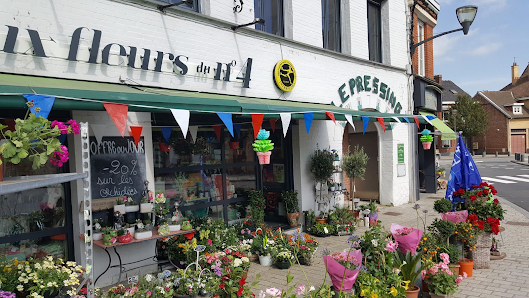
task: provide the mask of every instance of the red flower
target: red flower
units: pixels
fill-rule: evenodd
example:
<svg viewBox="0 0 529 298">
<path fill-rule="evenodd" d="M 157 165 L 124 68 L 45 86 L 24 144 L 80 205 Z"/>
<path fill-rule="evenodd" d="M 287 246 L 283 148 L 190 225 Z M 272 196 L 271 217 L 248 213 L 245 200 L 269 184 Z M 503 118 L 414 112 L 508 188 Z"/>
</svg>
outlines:
<svg viewBox="0 0 529 298">
<path fill-rule="evenodd" d="M 220 295 L 219 294 L 215 294 L 215 295 L 212 296 L 214 297 L 220 297 Z"/>
<path fill-rule="evenodd" d="M 484 230 L 484 221 L 480 220 L 478 222 L 477 220 L 478 227 L 480 230 Z"/>
<path fill-rule="evenodd" d="M 489 189 L 484 189 L 483 191 L 485 195 L 488 195 L 489 193 Z"/>
<path fill-rule="evenodd" d="M 484 194 L 482 193 L 484 192 L 481 191 L 477 192 L 478 197 L 479 196 L 482 196 Z"/>
<path fill-rule="evenodd" d="M 224 289 L 225 289 L 225 283 L 223 283 L 219 285 L 219 288 Z"/>
<path fill-rule="evenodd" d="M 493 195 L 497 194 L 497 190 L 496 189 L 492 189 L 492 193 Z"/>
<path fill-rule="evenodd" d="M 499 200 L 498 199 L 494 199 L 493 202 L 493 203 L 497 205 L 498 203 L 499 205 Z"/>
<path fill-rule="evenodd" d="M 472 195 L 469 197 L 471 200 L 472 201 L 476 201 L 477 199 L 478 198 L 474 195 Z"/>
<path fill-rule="evenodd" d="M 246 278 L 242 278 L 239 280 L 239 284 L 241 287 L 245 285 L 244 284 L 246 283 Z"/>
<path fill-rule="evenodd" d="M 242 296 L 242 291 L 243 293 L 244 289 L 243 287 L 240 287 L 237 292 L 237 296 Z"/>
<path fill-rule="evenodd" d="M 453 196 L 458 196 L 459 194 L 456 190 L 453 194 Z"/>
<path fill-rule="evenodd" d="M 472 185 L 472 188 L 477 188 L 479 186 L 475 185 Z"/>
<path fill-rule="evenodd" d="M 465 194 L 465 190 L 461 188 L 458 190 L 459 195 L 460 194 L 461 195 Z"/>
</svg>

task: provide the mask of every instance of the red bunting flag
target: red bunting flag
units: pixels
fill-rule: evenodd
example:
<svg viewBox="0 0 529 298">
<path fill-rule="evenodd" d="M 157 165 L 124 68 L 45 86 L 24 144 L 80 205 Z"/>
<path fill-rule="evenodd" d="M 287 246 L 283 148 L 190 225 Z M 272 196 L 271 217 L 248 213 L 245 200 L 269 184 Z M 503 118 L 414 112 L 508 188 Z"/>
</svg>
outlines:
<svg viewBox="0 0 529 298">
<path fill-rule="evenodd" d="M 123 104 L 111 103 L 103 103 L 104 106 L 106 110 L 114 122 L 119 131 L 122 136 L 123 137 L 124 137 L 127 120 L 128 105 Z"/>
<path fill-rule="evenodd" d="M 135 145 L 138 146 L 139 141 L 141 136 L 143 126 L 130 126 L 131 133 L 133 137 Z"/>
<path fill-rule="evenodd" d="M 221 139 L 221 129 L 222 129 L 221 125 L 214 125 L 213 128 L 214 130 L 218 140 L 220 141 Z"/>
<path fill-rule="evenodd" d="M 251 114 L 253 127 L 254 133 L 254 139 L 256 139 L 263 122 L 264 118 L 264 114 Z"/>
<path fill-rule="evenodd" d="M 418 128 L 419 126 L 419 121 L 418 116 L 413 116 L 414 119 L 417 126 Z"/>
<path fill-rule="evenodd" d="M 334 123 L 336 123 L 334 113 L 326 111 L 325 113 L 327 117 L 331 119 Z"/>
<path fill-rule="evenodd" d="M 385 132 L 385 126 L 384 119 L 380 117 L 378 117 L 376 118 L 379 123 L 382 127 L 384 132 Z"/>
<path fill-rule="evenodd" d="M 272 132 L 275 132 L 275 128 L 277 119 L 271 119 L 269 120 L 272 130 Z"/>
</svg>

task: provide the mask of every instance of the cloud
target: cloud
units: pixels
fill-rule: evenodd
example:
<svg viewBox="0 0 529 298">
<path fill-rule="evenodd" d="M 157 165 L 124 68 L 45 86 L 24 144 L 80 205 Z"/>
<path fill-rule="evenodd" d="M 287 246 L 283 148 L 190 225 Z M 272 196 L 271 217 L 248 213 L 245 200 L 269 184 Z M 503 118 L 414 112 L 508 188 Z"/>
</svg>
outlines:
<svg viewBox="0 0 529 298">
<path fill-rule="evenodd" d="M 487 55 L 491 53 L 496 51 L 501 48 L 502 44 L 503 43 L 498 42 L 496 43 L 490 43 L 482 45 L 470 51 L 469 54 L 473 55 L 482 56 Z"/>
<path fill-rule="evenodd" d="M 452 51 L 455 47 L 460 39 L 461 39 L 462 35 L 456 35 L 452 36 L 446 36 L 438 38 L 434 40 L 434 59 L 438 59 L 446 55 L 447 54 L 453 54 Z"/>
<path fill-rule="evenodd" d="M 479 6 L 485 6 L 488 8 L 495 9 L 499 9 L 505 7 L 507 2 L 506 0 L 466 0 L 467 4 L 471 4 Z"/>
</svg>

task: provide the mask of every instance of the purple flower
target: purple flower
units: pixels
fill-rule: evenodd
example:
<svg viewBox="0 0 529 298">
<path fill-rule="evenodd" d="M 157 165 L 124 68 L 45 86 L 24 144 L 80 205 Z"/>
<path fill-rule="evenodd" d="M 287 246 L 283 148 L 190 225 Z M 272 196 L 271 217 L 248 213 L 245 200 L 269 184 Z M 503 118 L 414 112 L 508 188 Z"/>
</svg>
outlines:
<svg viewBox="0 0 529 298">
<path fill-rule="evenodd" d="M 428 214 L 428 210 L 426 209 L 425 208 L 422 212 L 426 214 L 427 212 Z"/>
<path fill-rule="evenodd" d="M 369 219 L 372 220 L 378 220 L 378 213 L 374 212 L 373 212 L 369 214 Z"/>
<path fill-rule="evenodd" d="M 321 255 L 324 256 L 329 255 L 331 254 L 331 250 L 327 247 L 324 247 L 321 252 Z"/>
<path fill-rule="evenodd" d="M 349 235 L 347 242 L 350 243 L 352 241 L 356 242 L 357 240 L 358 242 L 359 236 L 357 235 L 351 235 L 350 237 Z"/>
<path fill-rule="evenodd" d="M 0 291 L 0 298 L 15 298 L 16 296 L 17 295 L 13 293 L 8 291 Z"/>
<path fill-rule="evenodd" d="M 419 204 L 415 204 L 412 208 L 416 210 L 420 209 L 420 205 Z"/>
</svg>

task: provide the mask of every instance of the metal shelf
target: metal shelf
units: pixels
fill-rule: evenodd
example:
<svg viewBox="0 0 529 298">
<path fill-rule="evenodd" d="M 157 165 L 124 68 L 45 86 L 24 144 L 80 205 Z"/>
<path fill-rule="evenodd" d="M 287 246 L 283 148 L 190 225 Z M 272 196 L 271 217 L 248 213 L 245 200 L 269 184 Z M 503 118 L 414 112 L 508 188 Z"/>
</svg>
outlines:
<svg viewBox="0 0 529 298">
<path fill-rule="evenodd" d="M 5 177 L 3 182 L 0 182 L 0 195 L 18 192 L 38 188 L 45 187 L 50 185 L 63 183 L 73 181 L 79 179 L 87 178 L 88 177 L 87 173 L 65 173 L 61 174 L 39 175 L 29 176 L 9 177 Z"/>
</svg>

